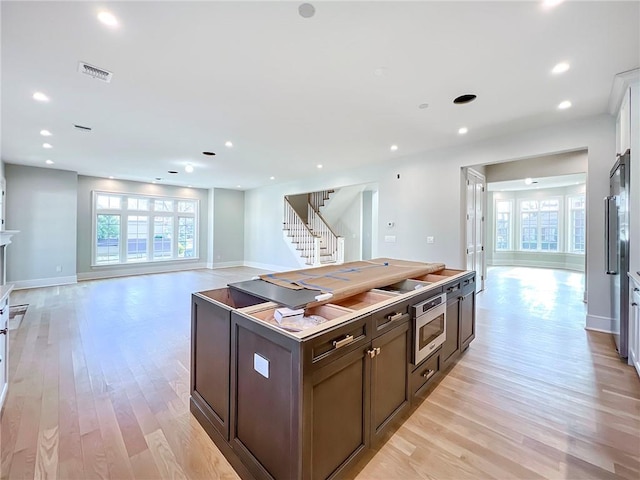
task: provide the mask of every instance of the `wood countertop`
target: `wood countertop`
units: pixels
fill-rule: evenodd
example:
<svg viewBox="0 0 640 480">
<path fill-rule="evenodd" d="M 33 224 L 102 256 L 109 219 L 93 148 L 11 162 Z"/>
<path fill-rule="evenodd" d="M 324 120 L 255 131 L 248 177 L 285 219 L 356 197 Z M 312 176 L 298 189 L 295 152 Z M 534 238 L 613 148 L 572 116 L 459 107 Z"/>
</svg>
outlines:
<svg viewBox="0 0 640 480">
<path fill-rule="evenodd" d="M 334 302 L 372 289 L 386 286 L 407 279 L 421 276 L 443 270 L 446 264 L 441 263 L 426 263 L 384 258 L 353 262 L 264 275 L 257 280 L 229 284 L 230 287 L 294 309 L 316 306 L 330 302 Z"/>
</svg>

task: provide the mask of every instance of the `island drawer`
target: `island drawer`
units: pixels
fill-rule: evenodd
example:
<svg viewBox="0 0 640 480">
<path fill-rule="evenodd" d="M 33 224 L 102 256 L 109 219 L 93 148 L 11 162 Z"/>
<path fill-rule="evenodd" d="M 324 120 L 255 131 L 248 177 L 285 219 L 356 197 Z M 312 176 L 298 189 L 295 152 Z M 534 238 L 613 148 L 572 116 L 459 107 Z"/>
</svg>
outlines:
<svg viewBox="0 0 640 480">
<path fill-rule="evenodd" d="M 437 377 L 440 369 L 440 353 L 438 352 L 429 357 L 414 370 L 411 375 L 411 390 L 413 395 L 418 394 L 420 390 Z"/>
<path fill-rule="evenodd" d="M 463 296 L 467 294 L 475 289 L 475 274 L 474 274 L 465 278 L 461 281 L 462 295 Z"/>
<path fill-rule="evenodd" d="M 409 306 L 409 301 L 403 301 L 374 312 L 372 315 L 372 326 L 374 338 L 385 332 L 389 329 L 408 321 L 410 317 L 408 312 Z"/>
<path fill-rule="evenodd" d="M 305 366 L 310 367 L 314 370 L 321 367 L 355 349 L 363 346 L 370 342 L 372 337 L 370 323 L 371 316 L 368 315 L 363 317 L 356 319 L 323 333 L 316 337 L 304 342 L 304 352 Z"/>
</svg>

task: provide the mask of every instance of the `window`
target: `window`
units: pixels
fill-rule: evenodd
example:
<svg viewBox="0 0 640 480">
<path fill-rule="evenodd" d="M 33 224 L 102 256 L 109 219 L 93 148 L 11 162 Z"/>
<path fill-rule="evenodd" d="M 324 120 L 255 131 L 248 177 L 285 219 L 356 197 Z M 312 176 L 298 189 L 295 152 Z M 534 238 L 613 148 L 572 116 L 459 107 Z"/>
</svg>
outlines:
<svg viewBox="0 0 640 480">
<path fill-rule="evenodd" d="M 102 265 L 187 259 L 197 257 L 197 247 L 196 242 L 197 234 L 198 200 L 150 197 L 136 195 L 95 192 L 93 206 L 95 223 L 94 238 L 94 265 Z"/>
<path fill-rule="evenodd" d="M 568 200 L 569 208 L 569 217 L 570 221 L 569 230 L 569 252 L 574 253 L 585 253 L 586 239 L 586 225 L 585 202 L 585 195 L 570 196 Z"/>
<path fill-rule="evenodd" d="M 551 251 L 555 252 L 559 251 L 559 213 L 560 203 L 559 199 L 546 199 L 544 200 L 524 200 L 520 202 L 520 249 L 526 251 Z"/>
<path fill-rule="evenodd" d="M 495 246 L 496 250 L 512 250 L 511 239 L 512 206 L 512 201 L 508 200 L 497 200 L 495 205 L 496 219 L 496 237 Z"/>
</svg>

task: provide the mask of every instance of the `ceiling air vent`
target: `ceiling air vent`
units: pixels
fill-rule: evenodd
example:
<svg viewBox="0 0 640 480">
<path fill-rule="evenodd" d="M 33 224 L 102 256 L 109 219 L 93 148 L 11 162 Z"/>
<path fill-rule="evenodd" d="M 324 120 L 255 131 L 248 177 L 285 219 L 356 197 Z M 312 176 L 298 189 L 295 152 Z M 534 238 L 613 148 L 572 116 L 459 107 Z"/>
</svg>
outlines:
<svg viewBox="0 0 640 480">
<path fill-rule="evenodd" d="M 87 75 L 93 78 L 109 83 L 111 81 L 113 74 L 110 72 L 83 62 L 79 62 L 78 67 L 78 71 L 83 74 Z"/>
</svg>

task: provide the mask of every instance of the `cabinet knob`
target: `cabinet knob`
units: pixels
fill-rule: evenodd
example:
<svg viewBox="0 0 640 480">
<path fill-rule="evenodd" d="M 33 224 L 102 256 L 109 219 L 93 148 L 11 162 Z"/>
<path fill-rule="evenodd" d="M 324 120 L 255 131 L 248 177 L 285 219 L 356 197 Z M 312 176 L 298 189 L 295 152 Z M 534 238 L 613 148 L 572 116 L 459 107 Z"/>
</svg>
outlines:
<svg viewBox="0 0 640 480">
<path fill-rule="evenodd" d="M 376 350 L 374 349 L 370 349 L 372 350 L 368 350 L 367 353 L 370 357 L 370 358 L 374 358 L 376 355 Z"/>
</svg>

